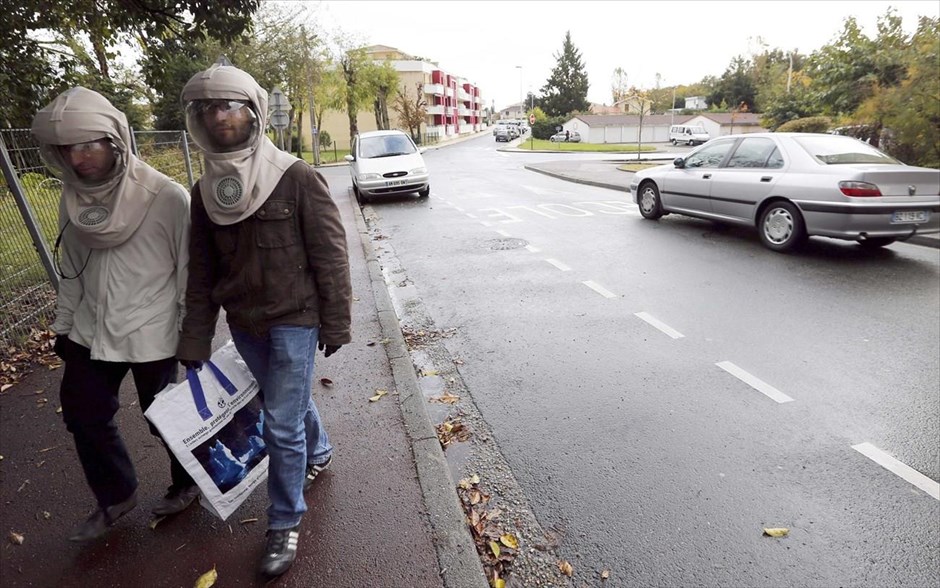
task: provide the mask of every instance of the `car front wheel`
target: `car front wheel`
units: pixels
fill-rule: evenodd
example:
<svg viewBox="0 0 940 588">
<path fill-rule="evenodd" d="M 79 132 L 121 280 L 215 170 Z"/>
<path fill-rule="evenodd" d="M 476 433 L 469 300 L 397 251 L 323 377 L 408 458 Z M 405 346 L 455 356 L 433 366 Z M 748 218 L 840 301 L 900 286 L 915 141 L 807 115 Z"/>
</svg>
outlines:
<svg viewBox="0 0 940 588">
<path fill-rule="evenodd" d="M 426 187 L 418 191 L 418 196 L 421 198 L 426 198 L 429 196 L 430 192 L 430 187 L 428 184 Z"/>
<path fill-rule="evenodd" d="M 677 141 L 676 139 L 672 139 L 671 142 L 673 146 L 675 146 L 677 145 Z"/>
<path fill-rule="evenodd" d="M 659 190 L 653 182 L 646 182 L 640 186 L 638 196 L 638 204 L 639 210 L 642 216 L 647 219 L 654 220 L 660 218 L 663 213 Z"/>
<path fill-rule="evenodd" d="M 760 238 L 763 244 L 770 249 L 779 252 L 788 252 L 802 244 L 806 239 L 805 225 L 800 212 L 795 205 L 788 202 L 781 201 L 770 204 L 764 211 L 758 224 Z"/>
</svg>

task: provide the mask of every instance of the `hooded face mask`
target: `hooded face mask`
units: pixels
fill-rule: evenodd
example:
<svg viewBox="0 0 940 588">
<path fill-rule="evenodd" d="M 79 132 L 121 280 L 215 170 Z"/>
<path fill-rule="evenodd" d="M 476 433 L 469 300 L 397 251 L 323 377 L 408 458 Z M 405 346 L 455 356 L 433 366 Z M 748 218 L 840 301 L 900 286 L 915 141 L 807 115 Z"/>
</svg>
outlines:
<svg viewBox="0 0 940 588">
<path fill-rule="evenodd" d="M 130 154 L 130 130 L 125 116 L 100 94 L 82 87 L 75 87 L 63 93 L 34 116 L 31 131 L 40 143 L 40 153 L 49 170 L 63 182 L 62 197 L 70 222 L 78 231 L 81 242 L 91 248 L 114 247 L 124 242 L 139 226 L 146 214 L 154 197 L 168 179 Z"/>
<path fill-rule="evenodd" d="M 209 217 L 215 224 L 228 225 L 240 222 L 255 212 L 268 198 L 288 168 L 300 160 L 279 150 L 264 134 L 267 123 L 268 95 L 249 74 L 235 67 L 215 65 L 192 77 L 183 89 L 182 99 L 186 113 L 187 128 L 197 145 L 204 150 L 206 170 L 199 182 L 201 197 Z"/>
</svg>

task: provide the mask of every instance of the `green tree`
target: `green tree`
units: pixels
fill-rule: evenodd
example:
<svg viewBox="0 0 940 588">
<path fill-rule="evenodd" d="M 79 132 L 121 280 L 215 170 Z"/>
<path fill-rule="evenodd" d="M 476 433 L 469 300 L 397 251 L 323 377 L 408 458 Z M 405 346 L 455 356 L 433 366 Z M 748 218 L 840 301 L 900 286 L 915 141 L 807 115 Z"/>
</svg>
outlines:
<svg viewBox="0 0 940 588">
<path fill-rule="evenodd" d="M 855 122 L 883 126 L 886 130 L 890 141 L 881 146 L 906 163 L 931 167 L 940 167 L 940 84 L 938 80 L 938 56 L 940 52 L 940 19 L 922 17 L 919 21 L 917 30 L 906 44 L 903 54 L 904 72 L 897 84 L 890 86 L 877 85 L 872 96 L 862 104 L 855 114 Z"/>
<path fill-rule="evenodd" d="M 172 36 L 234 38 L 247 28 L 261 0 L 232 0 L 222 3 L 211 3 L 200 0 L 150 0 L 146 2 L 129 2 L 125 0 L 23 0 L 16 3 L 10 14 L 13 34 L 0 36 L 0 62 L 3 66 L 3 102 L 9 95 L 11 108 L 5 108 L 7 122 L 28 123 L 36 109 L 53 95 L 68 86 L 97 79 L 98 89 L 123 110 L 140 98 L 139 89 L 133 79 L 122 71 L 116 71 L 113 62 L 120 44 L 137 40 L 142 46 Z M 6 27 L 9 12 L 5 8 L 4 21 Z M 124 98 L 128 93 L 134 97 L 131 101 Z"/>
<path fill-rule="evenodd" d="M 810 57 L 808 65 L 808 74 L 813 81 L 812 88 L 823 113 L 835 116 L 852 114 L 862 102 L 871 96 L 876 77 L 873 57 L 877 49 L 871 40 L 863 34 L 854 17 L 849 17 L 844 22 L 840 36 L 831 43 L 824 46 Z"/>
<path fill-rule="evenodd" d="M 570 31 L 567 31 L 561 52 L 554 55 L 557 61 L 556 65 L 546 83 L 541 89 L 541 106 L 549 116 L 564 116 L 575 111 L 587 112 L 590 107 L 587 97 L 589 86 L 588 78 L 582 59 L 580 51 L 575 47 L 571 39 Z"/>
<path fill-rule="evenodd" d="M 754 81 L 751 61 L 739 56 L 734 58 L 707 98 L 708 102 L 713 105 L 723 104 L 733 106 L 745 103 L 749 110 L 753 110 L 756 96 L 756 89 Z"/>
<path fill-rule="evenodd" d="M 624 69 L 619 66 L 613 70 L 611 85 L 611 96 L 612 100 L 611 104 L 615 105 L 622 102 L 627 97 L 629 89 L 628 75 Z"/>
<path fill-rule="evenodd" d="M 376 128 L 380 130 L 386 130 L 390 128 L 389 113 L 389 98 L 395 99 L 393 92 L 398 93 L 399 77 L 397 72 L 388 60 L 380 64 L 366 63 L 361 72 L 360 81 L 365 81 L 369 88 L 369 93 L 373 99 L 372 104 L 376 122 Z"/>
</svg>

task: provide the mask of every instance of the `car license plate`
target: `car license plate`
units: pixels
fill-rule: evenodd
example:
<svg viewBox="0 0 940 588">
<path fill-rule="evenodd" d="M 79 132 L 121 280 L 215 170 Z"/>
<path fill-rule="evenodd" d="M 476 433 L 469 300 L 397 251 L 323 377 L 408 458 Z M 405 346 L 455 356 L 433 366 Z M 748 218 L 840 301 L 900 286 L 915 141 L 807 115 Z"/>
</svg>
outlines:
<svg viewBox="0 0 940 588">
<path fill-rule="evenodd" d="M 389 187 L 401 185 L 403 185 L 407 182 L 404 180 L 391 180 L 386 182 L 386 186 Z"/>
<path fill-rule="evenodd" d="M 891 221 L 892 224 L 912 223 L 919 223 L 926 222 L 929 218 L 929 211 L 897 211 L 893 213 Z"/>
</svg>

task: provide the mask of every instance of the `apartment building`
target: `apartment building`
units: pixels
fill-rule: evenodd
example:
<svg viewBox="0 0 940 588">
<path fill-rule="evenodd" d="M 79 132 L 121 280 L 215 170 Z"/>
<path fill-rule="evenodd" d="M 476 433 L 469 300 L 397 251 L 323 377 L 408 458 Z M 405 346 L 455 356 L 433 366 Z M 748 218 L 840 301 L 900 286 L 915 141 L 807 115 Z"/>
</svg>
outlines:
<svg viewBox="0 0 940 588">
<path fill-rule="evenodd" d="M 413 99 L 415 90 L 420 87 L 427 105 L 427 116 L 420 132 L 423 141 L 434 142 L 442 139 L 484 130 L 486 126 L 483 99 L 479 88 L 466 78 L 444 70 L 435 63 L 413 57 L 395 48 L 382 45 L 374 45 L 365 49 L 367 55 L 377 63 L 388 62 L 399 73 L 399 86 Z M 349 121 L 346 111 L 325 112 L 320 131 L 327 131 L 338 149 L 349 149 Z M 371 107 L 358 112 L 357 126 L 360 132 L 376 130 L 375 114 Z M 390 126 L 407 131 L 407 127 L 399 122 L 397 113 L 393 110 L 394 96 L 389 96 L 388 112 Z M 306 127 L 303 131 L 305 144 L 310 146 L 310 129 Z"/>
</svg>

